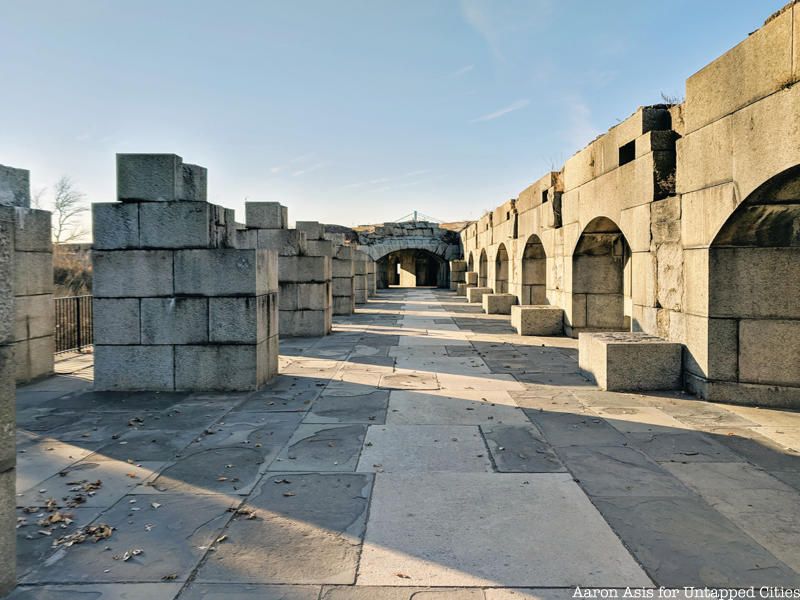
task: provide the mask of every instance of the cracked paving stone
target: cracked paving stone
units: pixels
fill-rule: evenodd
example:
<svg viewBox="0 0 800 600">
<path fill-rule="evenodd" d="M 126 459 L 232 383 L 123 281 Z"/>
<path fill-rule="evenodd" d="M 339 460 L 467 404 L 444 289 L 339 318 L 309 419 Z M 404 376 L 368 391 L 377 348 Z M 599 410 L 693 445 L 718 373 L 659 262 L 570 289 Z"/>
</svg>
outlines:
<svg viewBox="0 0 800 600">
<path fill-rule="evenodd" d="M 54 585 L 46 587 L 36 587 L 20 586 L 5 599 L 7 600 L 171 600 L 176 598 L 181 588 L 181 584 L 171 583 L 115 584 L 66 585 Z"/>
<path fill-rule="evenodd" d="M 180 456 L 182 452 L 197 436 L 201 432 L 194 430 L 140 430 L 132 429 L 121 435 L 115 440 L 110 443 L 99 448 L 96 453 L 104 457 L 125 461 L 130 460 L 135 463 L 153 461 L 171 461 Z"/>
<path fill-rule="evenodd" d="M 301 424 L 294 433 L 288 444 L 270 466 L 270 470 L 299 471 L 341 472 L 355 471 L 367 426 L 362 424 L 338 425 Z"/>
<path fill-rule="evenodd" d="M 640 450 L 657 462 L 735 462 L 742 461 L 740 457 L 708 435 L 698 432 L 681 432 L 679 433 L 634 433 L 628 434 L 630 445 Z"/>
<path fill-rule="evenodd" d="M 265 461 L 271 460 L 288 440 L 302 420 L 302 413 L 294 412 L 231 412 L 218 422 L 205 430 L 201 434 L 191 445 L 186 448 L 186 452 L 193 452 L 197 450 L 226 447 L 242 447 L 259 449 Z"/>
<path fill-rule="evenodd" d="M 490 451 L 497 471 L 510 473 L 539 472 L 564 472 L 565 468 L 553 450 L 534 426 L 498 425 L 482 425 L 481 429 Z"/>
<path fill-rule="evenodd" d="M 800 453 L 788 450 L 771 440 L 762 436 L 747 428 L 720 428 L 711 430 L 710 434 L 718 442 L 752 463 L 766 470 L 795 473 L 800 473 Z"/>
<path fill-rule="evenodd" d="M 120 435 L 138 428 L 140 424 L 159 414 L 143 411 L 137 412 L 125 412 L 83 413 L 79 418 L 50 430 L 48 436 L 62 441 L 79 443 L 92 442 L 104 442 L 110 439 L 115 435 Z"/>
<path fill-rule="evenodd" d="M 190 393 L 180 392 L 104 392 L 86 391 L 67 395 L 62 397 L 55 403 L 60 410 L 71 410 L 85 412 L 116 412 L 157 411 L 165 410 L 187 398 Z"/>
<path fill-rule="evenodd" d="M 774 586 L 800 587 L 800 577 L 730 521 L 698 497 L 693 495 L 688 497 L 654 498 L 633 497 L 595 498 L 594 504 L 619 536 L 632 551 L 656 584 L 671 587 L 696 586 L 723 587 Z"/>
<path fill-rule="evenodd" d="M 273 473 L 264 478 L 245 504 L 244 509 L 255 509 L 257 518 L 251 519 L 242 514 L 236 515 L 226 529 L 227 541 L 217 546 L 197 572 L 196 582 L 230 582 L 317 584 L 350 584 L 354 582 L 364 530 L 372 476 L 367 474 L 319 474 Z"/>
<path fill-rule="evenodd" d="M 22 583 L 117 582 L 158 583 L 166 576 L 175 575 L 175 581 L 185 581 L 217 538 L 231 515 L 228 509 L 239 504 L 223 496 L 212 496 L 192 494 L 165 494 L 158 497 L 159 508 L 153 508 L 147 496 L 127 496 L 97 518 L 93 523 L 104 523 L 114 528 L 112 536 L 98 543 L 86 542 L 68 547 L 61 546 L 45 563 L 41 564 L 22 579 Z M 140 549 L 144 552 L 126 561 L 115 558 L 132 549 Z"/>
<path fill-rule="evenodd" d="M 541 411 L 529 409 L 523 409 L 528 418 L 542 431 L 548 441 L 555 447 L 577 445 L 595 445 L 622 446 L 626 441 L 625 436 L 614 428 L 603 418 L 586 415 Z"/>
<path fill-rule="evenodd" d="M 319 395 L 323 388 L 323 384 L 329 380 L 321 380 L 319 386 L 315 385 L 310 387 L 306 385 L 293 391 L 274 391 L 266 389 L 255 393 L 236 408 L 230 413 L 263 411 L 268 412 L 274 411 L 281 412 L 304 412 Z"/>
<path fill-rule="evenodd" d="M 386 413 L 390 391 L 377 391 L 367 394 L 356 396 L 338 396 L 324 395 L 317 399 L 304 419 L 305 423 L 369 423 L 384 424 L 386 417 Z"/>
<path fill-rule="evenodd" d="M 404 373 L 397 373 L 389 375 L 385 375 L 381 378 L 379 386 L 381 389 L 402 390 L 433 390 L 439 388 L 439 384 L 435 373 L 418 372 L 406 372 Z"/>
<path fill-rule="evenodd" d="M 660 497 L 675 496 L 684 496 L 691 493 L 680 481 L 642 453 L 632 448 L 607 446 L 570 446 L 557 449 L 558 454 L 584 490 L 591 496 L 656 496 Z"/>
<path fill-rule="evenodd" d="M 180 492 L 196 494 L 247 494 L 260 479 L 264 458 L 263 453 L 256 448 L 228 447 L 203 450 L 189 454 L 163 469 L 148 487 L 151 491 L 169 493 Z M 142 493 L 149 491 L 145 488 Z"/>
<path fill-rule="evenodd" d="M 420 391 L 391 391 L 387 424 L 394 425 L 426 424 L 431 425 L 459 425 L 502 424 L 529 424 L 529 419 L 510 397 L 507 392 L 499 391 L 495 392 L 489 391 L 465 390 L 447 392 L 439 390 L 426 392 Z"/>
<path fill-rule="evenodd" d="M 276 585 L 264 584 L 230 583 L 219 584 L 213 583 L 192 583 L 181 595 L 180 600 L 318 600 L 320 591 L 319 586 L 297 585 Z"/>
</svg>

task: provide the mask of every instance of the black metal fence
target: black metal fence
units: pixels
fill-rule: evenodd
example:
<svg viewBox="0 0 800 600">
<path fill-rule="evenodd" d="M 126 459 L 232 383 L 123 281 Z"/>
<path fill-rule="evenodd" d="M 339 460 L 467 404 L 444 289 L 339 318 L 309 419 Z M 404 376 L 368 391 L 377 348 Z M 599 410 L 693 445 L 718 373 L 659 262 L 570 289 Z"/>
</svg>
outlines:
<svg viewBox="0 0 800 600">
<path fill-rule="evenodd" d="M 55 353 L 70 351 L 80 352 L 93 344 L 92 295 L 83 296 L 61 297 L 55 299 Z"/>
</svg>

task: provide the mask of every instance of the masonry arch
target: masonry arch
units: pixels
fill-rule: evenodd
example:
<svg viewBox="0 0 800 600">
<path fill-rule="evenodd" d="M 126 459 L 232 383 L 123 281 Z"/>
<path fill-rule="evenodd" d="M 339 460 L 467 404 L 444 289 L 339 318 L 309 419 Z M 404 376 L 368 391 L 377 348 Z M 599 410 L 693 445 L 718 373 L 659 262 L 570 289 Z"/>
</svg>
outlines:
<svg viewBox="0 0 800 600">
<path fill-rule="evenodd" d="M 474 258 L 473 253 L 471 250 L 468 257 L 467 266 L 467 271 L 470 272 L 474 272 Z"/>
<path fill-rule="evenodd" d="M 449 263 L 441 256 L 426 249 L 418 248 L 406 248 L 391 251 L 376 260 L 377 268 L 378 287 L 386 288 L 390 286 L 409 287 L 449 287 Z"/>
<path fill-rule="evenodd" d="M 774 176 L 753 191 L 730 216 L 717 233 L 709 248 L 708 329 L 708 377 L 737 383 L 785 387 L 774 397 L 783 396 L 781 403 L 800 408 L 800 164 Z"/>
<path fill-rule="evenodd" d="M 488 258 L 485 250 L 486 249 L 482 250 L 479 258 L 478 277 L 478 287 L 488 287 Z"/>
<path fill-rule="evenodd" d="M 504 244 L 501 243 L 498 248 L 495 260 L 495 270 L 494 293 L 508 293 L 509 273 L 509 255 Z"/>
<path fill-rule="evenodd" d="M 631 250 L 625 237 L 616 223 L 607 217 L 597 217 L 588 223 L 578 240 L 572 255 L 572 312 L 571 327 L 574 336 L 579 330 L 597 331 L 613 331 L 630 330 L 631 296 Z"/>
<path fill-rule="evenodd" d="M 538 235 L 532 234 L 527 240 L 522 254 L 521 265 L 521 296 L 520 300 L 522 304 L 547 304 L 546 293 L 546 253 L 542 242 Z"/>
</svg>

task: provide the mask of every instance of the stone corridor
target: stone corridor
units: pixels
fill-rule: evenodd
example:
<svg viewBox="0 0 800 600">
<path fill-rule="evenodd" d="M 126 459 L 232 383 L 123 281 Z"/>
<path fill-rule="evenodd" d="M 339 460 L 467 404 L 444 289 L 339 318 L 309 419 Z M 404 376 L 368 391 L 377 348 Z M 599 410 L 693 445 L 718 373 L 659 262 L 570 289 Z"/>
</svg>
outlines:
<svg viewBox="0 0 800 600">
<path fill-rule="evenodd" d="M 516 336 L 507 316 L 487 315 L 447 290 L 393 289 L 383 291 L 350 317 L 336 318 L 333 336 L 281 340 L 281 375 L 262 392 L 236 394 L 91 392 L 92 361 L 80 356 L 61 363 L 58 376 L 18 389 L 18 587 L 10 598 L 21 599 L 239 600 L 243 598 L 307 600 L 403 600 L 571 598 L 573 586 L 800 586 L 800 413 L 711 404 L 680 393 L 643 395 L 600 392 L 578 374 L 575 339 Z"/>
</svg>

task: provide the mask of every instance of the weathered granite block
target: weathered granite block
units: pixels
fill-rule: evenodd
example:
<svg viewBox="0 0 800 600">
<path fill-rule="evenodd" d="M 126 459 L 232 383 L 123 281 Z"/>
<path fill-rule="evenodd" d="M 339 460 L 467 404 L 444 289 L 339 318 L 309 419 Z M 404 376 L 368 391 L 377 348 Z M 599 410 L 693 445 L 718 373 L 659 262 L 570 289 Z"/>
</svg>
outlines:
<svg viewBox="0 0 800 600">
<path fill-rule="evenodd" d="M 305 233 L 294 229 L 256 229 L 256 247 L 266 249 L 275 250 L 280 257 L 288 256 L 295 256 L 305 254 L 307 249 L 307 241 Z"/>
<path fill-rule="evenodd" d="M 333 296 L 333 315 L 351 315 L 355 310 L 355 300 L 353 295 L 349 295 L 345 296 Z"/>
<path fill-rule="evenodd" d="M 28 170 L 21 169 L 0 165 L 0 205 L 6 206 L 30 208 L 30 174 Z"/>
<path fill-rule="evenodd" d="M 20 252 L 15 252 L 14 291 L 15 296 L 24 296 L 53 293 L 53 264 L 51 252 Z"/>
<path fill-rule="evenodd" d="M 331 283 L 326 282 L 320 283 L 301 283 L 281 282 L 280 287 L 280 310 L 323 310 L 330 307 L 331 299 Z"/>
<path fill-rule="evenodd" d="M 328 334 L 332 328 L 332 309 L 324 310 L 300 310 L 280 311 L 280 333 L 282 337 L 320 337 Z"/>
<path fill-rule="evenodd" d="M 248 297 L 229 297 L 209 298 L 209 317 L 208 326 L 210 343 L 233 343 L 256 344 L 266 340 L 270 335 L 270 321 L 275 318 L 272 305 L 276 300 L 277 294 L 267 294 L 262 296 Z"/>
<path fill-rule="evenodd" d="M 37 252 L 52 253 L 52 236 L 51 229 L 52 213 L 44 210 L 30 209 L 20 209 L 15 209 L 15 229 L 14 244 L 16 252 Z"/>
<path fill-rule="evenodd" d="M 15 483 L 16 472 L 13 468 L 0 472 L 0 563 L 3 567 L 0 571 L 0 597 L 12 590 L 16 584 L 16 515 L 15 508 L 16 504 Z"/>
<path fill-rule="evenodd" d="M 15 437 L 16 433 L 15 412 L 15 374 L 14 348 L 10 345 L 0 345 L 0 473 L 15 466 Z M 0 560 L 4 556 L 0 552 Z M 0 502 L 4 501 L 0 497 Z"/>
<path fill-rule="evenodd" d="M 94 343 L 100 345 L 136 345 L 141 343 L 140 328 L 140 300 L 136 298 L 95 298 L 93 300 L 93 325 Z"/>
<path fill-rule="evenodd" d="M 485 294 L 493 294 L 493 288 L 483 287 L 471 287 L 467 289 L 467 302 L 472 303 L 482 303 L 482 299 Z"/>
<path fill-rule="evenodd" d="M 203 202 L 207 201 L 207 169 L 201 166 L 183 163 L 182 168 L 182 175 L 180 195 L 180 200 L 189 201 Z"/>
<path fill-rule="evenodd" d="M 170 298 L 142 298 L 140 306 L 141 316 L 141 343 L 146 345 L 175 344 L 201 344 L 209 341 L 209 311 L 207 298 L 183 297 L 174 297 Z"/>
<path fill-rule="evenodd" d="M 175 291 L 173 284 L 173 251 L 161 250 L 125 250 L 121 251 L 97 251 L 92 253 L 93 273 L 93 296 L 98 297 L 145 297 L 172 296 Z"/>
<path fill-rule="evenodd" d="M 245 220 L 247 227 L 251 228 L 270 229 L 286 229 L 288 226 L 288 208 L 277 202 L 245 202 Z"/>
<path fill-rule="evenodd" d="M 478 274 L 475 272 L 466 272 L 465 276 L 465 280 L 468 286 L 477 286 L 478 278 Z"/>
<path fill-rule="evenodd" d="M 139 203 L 125 203 L 116 202 L 112 203 L 92 203 L 93 245 L 93 250 L 112 250 L 134 248 L 139 248 Z"/>
<path fill-rule="evenodd" d="M 117 196 L 120 201 L 175 201 L 181 199 L 181 191 L 183 183 L 183 167 L 181 157 L 173 154 L 117 154 Z"/>
<path fill-rule="evenodd" d="M 209 248 L 216 241 L 214 233 L 215 223 L 213 205 L 205 202 L 178 202 L 138 203 L 139 217 L 139 243 L 142 248 L 180 249 L 187 248 Z"/>
<path fill-rule="evenodd" d="M 117 345 L 94 345 L 94 389 L 100 391 L 109 391 L 113 390 L 130 391 L 144 390 L 151 391 L 170 391 L 175 390 L 173 346 L 168 345 L 158 346 L 134 345 L 129 346 Z"/>
<path fill-rule="evenodd" d="M 467 283 L 457 283 L 456 286 L 456 296 L 466 296 L 467 287 Z"/>
<path fill-rule="evenodd" d="M 347 277 L 352 278 L 354 275 L 354 268 L 352 260 L 335 257 L 332 263 L 332 277 Z"/>
<path fill-rule="evenodd" d="M 304 256 L 292 256 L 290 257 L 281 257 L 279 261 L 279 281 L 284 282 L 326 282 L 330 280 L 332 271 L 331 260 L 327 257 L 322 256 L 318 257 Z"/>
<path fill-rule="evenodd" d="M 511 324 L 516 330 L 519 335 L 555 336 L 563 334 L 563 309 L 559 307 L 546 305 L 517 305 L 511 307 Z"/>
<path fill-rule="evenodd" d="M 175 389 L 179 391 L 226 391 L 255 390 L 263 386 L 276 374 L 269 360 L 270 354 L 268 340 L 255 344 L 193 345 L 175 346 Z"/>
<path fill-rule="evenodd" d="M 261 295 L 278 290 L 277 254 L 273 251 L 260 249 L 197 249 L 175 251 L 175 294 L 203 296 L 219 296 Z"/>
<path fill-rule="evenodd" d="M 13 220 L 13 213 L 10 208 L 7 212 L 0 206 L 0 344 L 6 344 L 12 342 L 14 335 L 14 293 L 13 288 L 15 264 L 13 246 L 14 227 Z"/>
<path fill-rule="evenodd" d="M 308 240 L 324 240 L 324 225 L 316 221 L 298 221 L 294 224 L 296 229 L 305 233 Z"/>
<path fill-rule="evenodd" d="M 681 363 L 682 353 L 682 345 L 664 340 L 656 336 L 640 332 L 613 332 L 591 333 L 580 332 L 579 337 L 579 367 L 584 374 L 594 379 L 601 389 L 612 391 L 661 390 L 680 389 L 682 381 Z"/>
<path fill-rule="evenodd" d="M 333 243 L 327 240 L 307 240 L 305 254 L 309 256 L 323 256 L 332 257 L 334 253 L 334 248 Z"/>
<path fill-rule="evenodd" d="M 517 295 L 502 293 L 500 294 L 484 294 L 482 297 L 482 305 L 483 309 L 486 314 L 511 314 L 511 308 L 518 303 Z"/>
<path fill-rule="evenodd" d="M 54 355 L 55 351 L 54 337 L 53 334 L 43 337 L 24 339 L 14 341 L 14 357 L 16 364 L 16 382 L 21 383 L 27 382 L 53 374 Z"/>
</svg>

